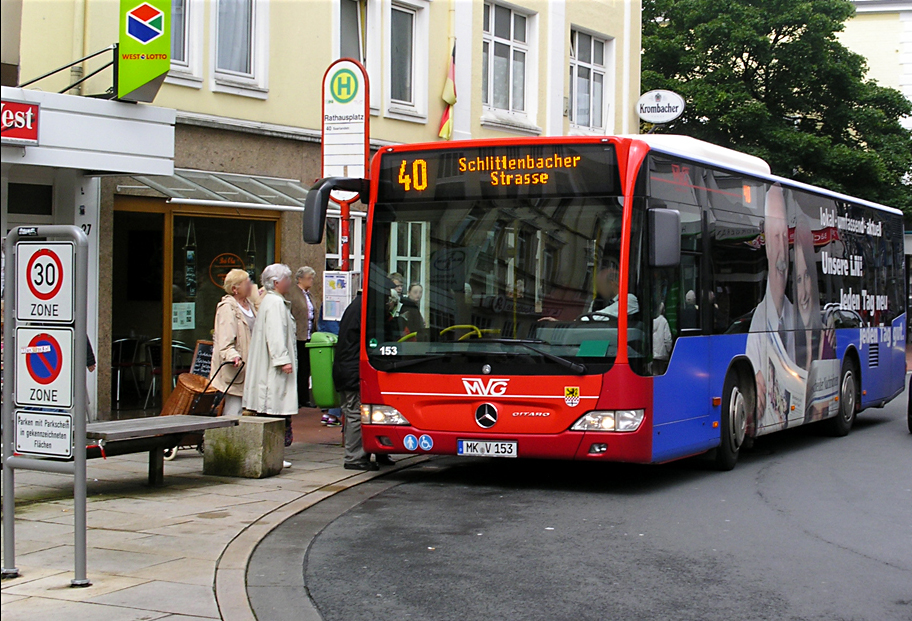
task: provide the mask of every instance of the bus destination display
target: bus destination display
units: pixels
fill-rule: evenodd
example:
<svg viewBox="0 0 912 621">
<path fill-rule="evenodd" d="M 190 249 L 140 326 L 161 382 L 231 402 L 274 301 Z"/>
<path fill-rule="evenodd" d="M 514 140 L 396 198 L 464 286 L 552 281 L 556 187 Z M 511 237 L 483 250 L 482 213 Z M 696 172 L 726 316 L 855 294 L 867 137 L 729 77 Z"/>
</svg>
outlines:
<svg viewBox="0 0 912 621">
<path fill-rule="evenodd" d="M 616 195 L 620 190 L 618 169 L 613 146 L 603 144 L 539 145 L 523 146 L 444 149 L 383 154 L 378 201 L 415 201 L 458 200 L 505 197 L 523 197 Z"/>
</svg>

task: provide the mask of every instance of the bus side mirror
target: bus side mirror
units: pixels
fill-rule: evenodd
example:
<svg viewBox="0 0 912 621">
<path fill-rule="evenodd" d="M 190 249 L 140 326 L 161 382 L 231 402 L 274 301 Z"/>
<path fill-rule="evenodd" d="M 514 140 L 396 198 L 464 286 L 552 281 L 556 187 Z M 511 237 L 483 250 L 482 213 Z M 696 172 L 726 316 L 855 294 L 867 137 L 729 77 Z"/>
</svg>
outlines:
<svg viewBox="0 0 912 621">
<path fill-rule="evenodd" d="M 303 218 L 303 240 L 309 244 L 321 244 L 325 227 L 326 215 L 331 192 L 337 190 L 356 192 L 360 195 L 361 202 L 365 203 L 369 202 L 369 181 L 364 179 L 328 177 L 318 180 L 311 188 L 305 198 Z"/>
<path fill-rule="evenodd" d="M 679 212 L 671 209 L 653 209 L 647 210 L 648 240 L 649 244 L 648 249 L 649 263 L 651 267 L 675 267 L 680 264 L 681 256 L 681 221 Z"/>
</svg>

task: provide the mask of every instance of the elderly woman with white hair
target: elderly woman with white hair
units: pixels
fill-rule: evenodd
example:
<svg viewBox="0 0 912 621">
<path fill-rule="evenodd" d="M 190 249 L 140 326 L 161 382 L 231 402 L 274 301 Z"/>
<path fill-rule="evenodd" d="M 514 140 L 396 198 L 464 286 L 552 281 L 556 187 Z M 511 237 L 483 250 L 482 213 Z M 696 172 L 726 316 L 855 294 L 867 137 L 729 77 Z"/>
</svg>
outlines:
<svg viewBox="0 0 912 621">
<path fill-rule="evenodd" d="M 212 386 L 224 395 L 223 416 L 241 415 L 246 369 L 240 365 L 247 363 L 251 337 L 256 318 L 256 308 L 250 300 L 254 287 L 247 272 L 239 269 L 233 269 L 226 275 L 223 287 L 227 295 L 223 296 L 216 309 L 213 337 L 213 358 L 211 368 Z"/>
<path fill-rule="evenodd" d="M 264 415 L 286 417 L 285 436 L 285 445 L 289 446 L 293 440 L 290 416 L 298 413 L 298 399 L 295 372 L 297 367 L 296 352 L 295 323 L 290 311 L 290 304 L 283 298 L 293 284 L 291 269 L 285 264 L 271 264 L 262 271 L 261 282 L 266 292 L 259 306 L 257 319 L 252 335 L 243 404 L 245 409 Z"/>
</svg>

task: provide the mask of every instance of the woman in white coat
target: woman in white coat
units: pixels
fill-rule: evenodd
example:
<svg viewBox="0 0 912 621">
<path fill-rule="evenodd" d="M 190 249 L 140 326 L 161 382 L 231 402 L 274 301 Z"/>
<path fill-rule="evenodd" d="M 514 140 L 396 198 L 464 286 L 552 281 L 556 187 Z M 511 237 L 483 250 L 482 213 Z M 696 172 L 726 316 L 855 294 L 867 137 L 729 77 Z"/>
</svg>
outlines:
<svg viewBox="0 0 912 621">
<path fill-rule="evenodd" d="M 259 306 L 256 323 L 252 334 L 245 383 L 243 407 L 262 415 L 285 417 L 285 447 L 292 443 L 291 416 L 298 413 L 298 399 L 296 381 L 296 325 L 290 311 L 290 304 L 283 296 L 292 285 L 291 269 L 285 264 L 271 264 L 264 269 L 260 280 L 266 292 Z"/>
</svg>

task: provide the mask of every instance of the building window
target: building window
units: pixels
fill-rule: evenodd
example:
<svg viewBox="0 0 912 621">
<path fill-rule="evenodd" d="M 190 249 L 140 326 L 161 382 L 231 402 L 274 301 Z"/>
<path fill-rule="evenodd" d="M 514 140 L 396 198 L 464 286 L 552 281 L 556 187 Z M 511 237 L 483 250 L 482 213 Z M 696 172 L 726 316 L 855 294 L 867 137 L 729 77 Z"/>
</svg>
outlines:
<svg viewBox="0 0 912 621">
<path fill-rule="evenodd" d="M 265 99 L 267 92 L 267 74 L 269 50 L 269 3 L 265 0 L 217 0 L 217 9 L 215 13 L 215 36 L 214 53 L 215 59 L 213 91 L 254 97 Z"/>
<path fill-rule="evenodd" d="M 187 0 L 172 0 L 171 7 L 171 62 L 177 64 L 186 65 L 187 61 L 187 52 L 186 48 L 187 40 Z"/>
<path fill-rule="evenodd" d="M 391 30 L 390 79 L 391 99 L 396 102 L 413 105 L 414 48 L 415 22 L 415 11 L 399 6 L 394 5 L 391 10 Z"/>
<path fill-rule="evenodd" d="M 253 0 L 218 0 L 216 71 L 223 71 L 246 75 L 252 75 L 253 5 Z"/>
<path fill-rule="evenodd" d="M 507 7 L 493 4 L 485 4 L 483 13 L 482 82 L 482 99 L 484 104 L 494 109 L 518 112 L 526 112 L 526 103 L 525 99 L 527 58 L 529 53 L 528 36 L 528 17 Z"/>
<path fill-rule="evenodd" d="M 571 30 L 570 45 L 570 121 L 574 126 L 590 129 L 604 129 L 606 108 L 606 73 L 608 50 L 609 45 L 607 41 L 576 30 Z"/>
<path fill-rule="evenodd" d="M 355 0 L 340 0 L 340 58 L 350 58 L 358 60 L 362 63 L 366 62 L 366 26 L 367 2 Z"/>
<path fill-rule="evenodd" d="M 326 249 L 326 258 L 325 269 L 332 271 L 339 270 L 341 265 L 342 248 L 341 229 L 341 215 L 338 211 L 330 209 L 327 215 L 325 243 Z M 362 273 L 364 261 L 364 253 L 366 238 L 366 214 L 361 212 L 352 212 L 351 216 L 349 257 L 351 271 Z"/>
<path fill-rule="evenodd" d="M 428 117 L 428 55 L 425 50 L 430 49 L 429 34 L 429 0 L 383 0 L 383 83 L 384 117 L 425 124 Z M 444 38 L 434 45 L 446 45 Z"/>
<path fill-rule="evenodd" d="M 202 51 L 200 47 L 203 39 L 203 29 L 202 18 L 204 11 L 203 0 L 171 0 L 171 32 L 172 36 L 171 49 L 171 68 L 167 77 L 167 82 L 171 84 L 200 88 L 202 84 Z"/>
</svg>

